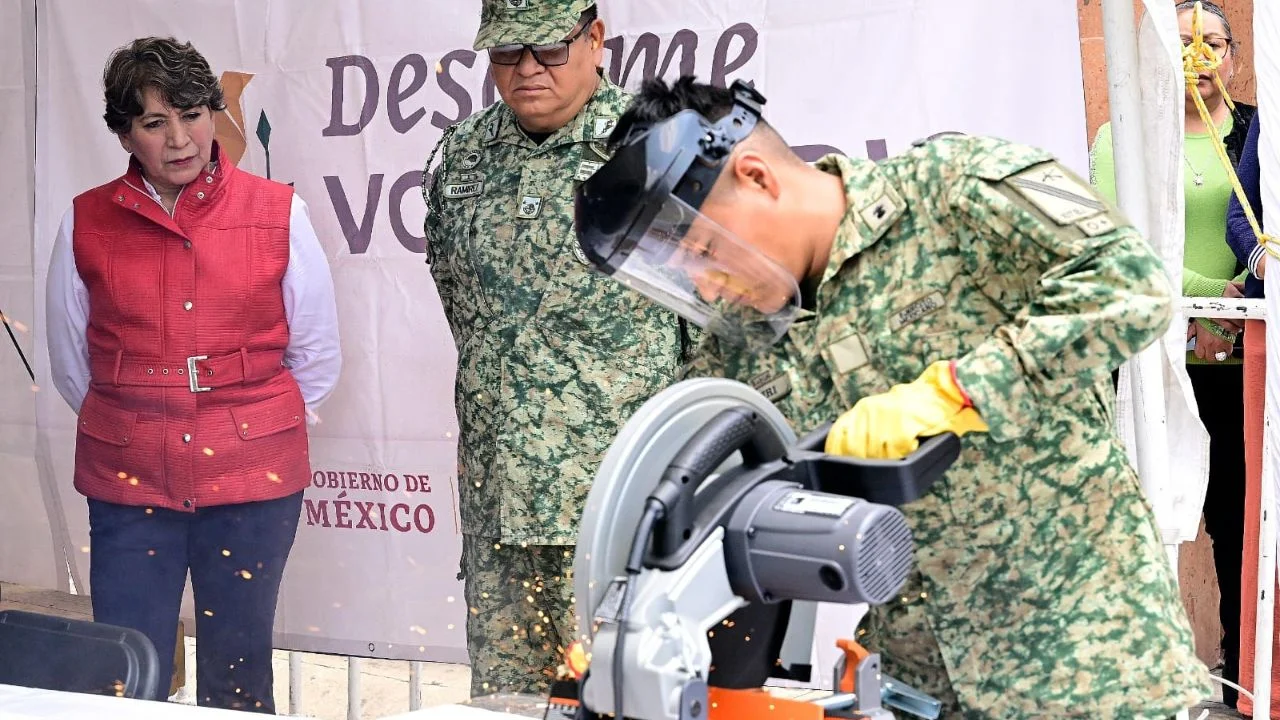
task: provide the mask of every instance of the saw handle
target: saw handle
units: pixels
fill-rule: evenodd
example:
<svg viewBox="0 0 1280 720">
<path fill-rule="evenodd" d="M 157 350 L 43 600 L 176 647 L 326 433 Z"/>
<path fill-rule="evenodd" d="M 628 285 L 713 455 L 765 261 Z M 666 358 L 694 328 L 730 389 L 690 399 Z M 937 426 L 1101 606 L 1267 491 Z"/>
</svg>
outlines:
<svg viewBox="0 0 1280 720">
<path fill-rule="evenodd" d="M 654 552 L 659 555 L 671 555 L 691 538 L 696 511 L 695 494 L 698 488 L 727 460 L 736 453 L 741 453 L 743 468 L 750 469 L 784 456 L 785 446 L 770 424 L 762 420 L 756 412 L 746 407 L 731 407 L 722 411 L 696 431 L 685 443 L 664 472 L 651 498 L 661 503 L 664 511 L 654 539 Z"/>
<path fill-rule="evenodd" d="M 898 506 L 922 497 L 959 457 L 961 446 L 960 437 L 950 432 L 922 439 L 919 448 L 909 456 L 895 460 L 864 459 L 824 454 L 825 443 L 832 424 L 828 423 L 807 434 L 797 444 L 796 461 L 808 464 L 812 488 L 824 492 L 860 498 L 875 503 Z"/>
</svg>

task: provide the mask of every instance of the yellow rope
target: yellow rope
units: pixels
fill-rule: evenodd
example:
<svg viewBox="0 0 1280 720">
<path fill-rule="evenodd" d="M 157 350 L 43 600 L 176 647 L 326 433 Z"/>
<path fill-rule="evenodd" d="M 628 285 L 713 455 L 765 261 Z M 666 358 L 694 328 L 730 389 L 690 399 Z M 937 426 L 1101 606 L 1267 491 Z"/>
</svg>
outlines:
<svg viewBox="0 0 1280 720">
<path fill-rule="evenodd" d="M 1218 129 L 1215 125 L 1198 89 L 1199 78 L 1202 73 L 1211 72 L 1215 83 L 1229 108 L 1234 111 L 1235 106 L 1218 73 L 1222 60 L 1203 39 L 1203 11 L 1201 3 L 1197 2 L 1194 7 L 1192 25 L 1192 41 L 1183 48 L 1182 56 L 1185 81 L 1189 92 L 1193 92 L 1193 98 L 1201 118 L 1210 132 L 1214 149 L 1227 172 L 1236 195 L 1258 242 L 1268 254 L 1280 259 L 1280 251 L 1274 245 L 1274 239 L 1263 232 L 1238 178 Z"/>
</svg>

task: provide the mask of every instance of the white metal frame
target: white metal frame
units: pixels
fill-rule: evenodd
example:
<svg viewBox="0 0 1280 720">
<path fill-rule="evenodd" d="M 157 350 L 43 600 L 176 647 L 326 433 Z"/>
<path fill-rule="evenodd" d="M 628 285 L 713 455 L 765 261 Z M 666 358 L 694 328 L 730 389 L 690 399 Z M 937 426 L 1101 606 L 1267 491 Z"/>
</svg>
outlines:
<svg viewBox="0 0 1280 720">
<path fill-rule="evenodd" d="M 1264 403 L 1264 423 L 1259 544 L 1256 569 L 1258 581 L 1256 604 L 1255 644 L 1253 690 L 1254 717 L 1270 718 L 1270 701 L 1271 669 L 1273 664 L 1272 639 L 1274 628 L 1274 595 L 1271 591 L 1275 586 L 1277 526 L 1274 516 L 1275 500 L 1274 484 L 1269 481 L 1275 470 L 1270 463 L 1271 434 L 1269 429 L 1273 423 L 1272 409 L 1269 395 Z M 1267 320 L 1265 301 L 1255 300 L 1203 298 L 1183 298 L 1182 309 L 1186 318 L 1201 317 Z"/>
</svg>

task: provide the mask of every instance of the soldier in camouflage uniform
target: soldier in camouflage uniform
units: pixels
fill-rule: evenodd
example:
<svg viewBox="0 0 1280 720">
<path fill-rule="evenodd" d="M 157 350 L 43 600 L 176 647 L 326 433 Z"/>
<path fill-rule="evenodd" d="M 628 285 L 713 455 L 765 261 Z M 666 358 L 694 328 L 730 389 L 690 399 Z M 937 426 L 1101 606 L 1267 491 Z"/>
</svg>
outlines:
<svg viewBox="0 0 1280 720">
<path fill-rule="evenodd" d="M 654 393 L 672 382 L 682 360 L 679 318 L 593 272 L 577 247 L 572 230 L 572 190 L 607 159 L 605 142 L 630 97 L 599 73 L 605 31 L 590 0 L 484 0 L 475 49 L 487 49 L 501 101 L 448 129 L 433 152 L 442 159 L 433 174 L 424 172 L 429 263 L 459 353 L 455 401 L 460 422 L 459 471 L 463 542 L 462 573 L 469 610 L 467 629 L 473 694 L 542 691 L 576 632 L 572 609 L 572 554 L 583 505 L 598 465 L 622 422 Z"/>
<path fill-rule="evenodd" d="M 872 610 L 859 638 L 884 656 L 886 672 L 943 700 L 946 718 L 1165 718 L 1208 695 L 1209 674 L 1194 654 L 1191 631 L 1149 506 L 1114 432 L 1109 371 L 1161 335 L 1171 318 L 1170 290 L 1160 261 L 1120 213 L 1044 151 L 987 138 L 950 136 L 923 143 L 879 164 L 835 155 L 806 166 L 758 115 L 763 99 L 745 86 L 726 91 L 685 80 L 647 85 L 621 120 L 611 148 L 618 154 L 579 191 L 579 239 L 593 263 L 638 288 L 665 287 L 652 295 L 716 332 L 743 340 L 716 305 L 731 301 L 784 324 L 774 345 L 750 350 L 710 336 L 688 372 L 754 382 L 800 432 L 836 419 L 827 451 L 866 457 L 904 457 L 925 437 L 949 431 L 964 435 L 962 457 L 924 497 L 903 507 L 916 539 L 916 571 L 898 600 Z M 764 266 L 770 263 L 787 277 L 797 297 L 788 308 L 779 303 Z M 699 160 L 665 168 L 690 117 L 699 118 L 685 148 Z M 674 199 L 683 210 L 681 223 L 660 225 Z M 681 269 L 699 297 L 679 295 Z M 742 243 L 724 258 L 718 244 Z M 630 205 L 616 187 L 635 195 Z"/>
</svg>

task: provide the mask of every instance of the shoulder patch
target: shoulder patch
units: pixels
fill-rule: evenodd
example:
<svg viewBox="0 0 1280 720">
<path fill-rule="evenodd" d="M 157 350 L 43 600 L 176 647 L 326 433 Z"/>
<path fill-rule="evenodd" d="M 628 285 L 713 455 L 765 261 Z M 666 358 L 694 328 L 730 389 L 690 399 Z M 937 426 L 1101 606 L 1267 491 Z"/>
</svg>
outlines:
<svg viewBox="0 0 1280 720">
<path fill-rule="evenodd" d="M 594 120 L 592 138 L 599 140 L 607 139 L 617 124 L 617 119 L 612 117 L 599 117 Z"/>
<path fill-rule="evenodd" d="M 861 210 L 859 214 L 873 233 L 877 233 L 886 225 L 897 218 L 899 208 L 891 195 L 887 193 L 882 195 L 869 205 Z"/>
<path fill-rule="evenodd" d="M 584 181 L 588 179 L 603 166 L 603 162 L 592 161 L 588 160 L 582 160 L 579 164 L 576 172 L 574 176 L 574 181 Z"/>
<path fill-rule="evenodd" d="M 610 155 L 605 143 L 601 141 L 593 141 L 588 144 L 589 151 L 602 163 L 610 159 Z"/>
<path fill-rule="evenodd" d="M 1041 164 L 1011 177 L 1004 181 L 1052 220 L 1060 225 L 1069 225 L 1092 217 L 1107 210 L 1107 205 L 1088 184 L 1055 162 Z M 1101 234 L 1115 228 L 1109 228 L 1096 233 Z"/>
<path fill-rule="evenodd" d="M 1088 237 L 1096 237 L 1113 231 L 1118 227 L 1109 215 L 1104 214 L 1100 214 L 1079 221 L 1074 224 Z"/>
</svg>

